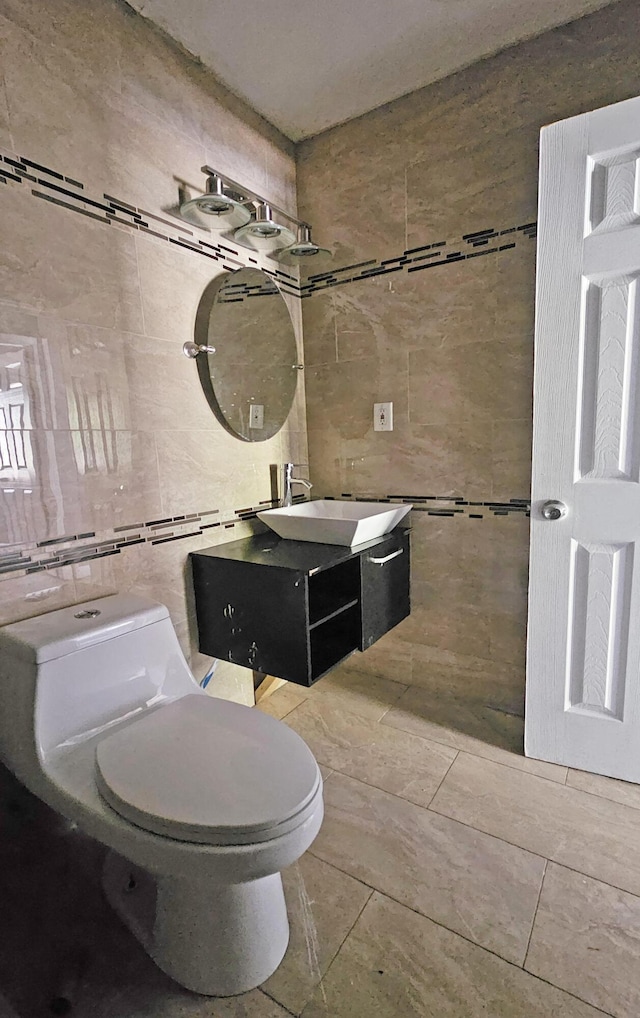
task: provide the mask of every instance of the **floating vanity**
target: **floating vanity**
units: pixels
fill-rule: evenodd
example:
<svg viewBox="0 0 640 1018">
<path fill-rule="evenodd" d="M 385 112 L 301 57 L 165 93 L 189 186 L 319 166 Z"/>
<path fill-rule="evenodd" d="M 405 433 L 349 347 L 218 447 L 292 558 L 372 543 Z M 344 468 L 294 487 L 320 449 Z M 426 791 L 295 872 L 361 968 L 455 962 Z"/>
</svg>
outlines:
<svg viewBox="0 0 640 1018">
<path fill-rule="evenodd" d="M 410 555 L 409 529 L 399 529 L 354 548 L 284 539 L 269 533 L 191 553 L 200 649 L 202 653 L 306 686 L 310 685 L 355 650 L 365 650 L 410 613 L 409 575 Z"/>
</svg>

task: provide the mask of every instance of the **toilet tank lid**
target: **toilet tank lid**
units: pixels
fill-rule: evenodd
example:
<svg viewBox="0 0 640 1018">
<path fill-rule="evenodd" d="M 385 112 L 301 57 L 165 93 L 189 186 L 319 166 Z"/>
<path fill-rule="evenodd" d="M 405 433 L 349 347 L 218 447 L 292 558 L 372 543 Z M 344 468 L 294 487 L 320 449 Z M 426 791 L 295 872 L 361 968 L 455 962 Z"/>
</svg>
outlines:
<svg viewBox="0 0 640 1018">
<path fill-rule="evenodd" d="M 115 594 L 54 611 L 5 626 L 0 628 L 0 654 L 10 656 L 38 664 L 64 656 L 129 633 L 169 617 L 168 609 L 163 605 L 149 599 L 130 594 Z"/>
</svg>

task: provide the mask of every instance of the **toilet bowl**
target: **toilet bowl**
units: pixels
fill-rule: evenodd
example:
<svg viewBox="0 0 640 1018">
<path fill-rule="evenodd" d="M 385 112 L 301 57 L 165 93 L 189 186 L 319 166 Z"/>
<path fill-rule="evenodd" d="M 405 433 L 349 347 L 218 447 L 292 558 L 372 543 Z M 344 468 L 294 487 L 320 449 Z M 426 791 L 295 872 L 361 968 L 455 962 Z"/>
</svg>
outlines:
<svg viewBox="0 0 640 1018">
<path fill-rule="evenodd" d="M 131 595 L 114 595 L 0 628 L 0 758 L 28 789 L 108 848 L 102 883 L 109 902 L 161 969 L 187 988 L 207 995 L 228 996 L 254 988 L 271 975 L 286 952 L 289 930 L 280 871 L 298 859 L 316 837 L 323 817 L 322 782 L 316 761 L 301 738 L 281 722 L 248 707 L 207 696 L 188 670 L 165 606 Z"/>
</svg>

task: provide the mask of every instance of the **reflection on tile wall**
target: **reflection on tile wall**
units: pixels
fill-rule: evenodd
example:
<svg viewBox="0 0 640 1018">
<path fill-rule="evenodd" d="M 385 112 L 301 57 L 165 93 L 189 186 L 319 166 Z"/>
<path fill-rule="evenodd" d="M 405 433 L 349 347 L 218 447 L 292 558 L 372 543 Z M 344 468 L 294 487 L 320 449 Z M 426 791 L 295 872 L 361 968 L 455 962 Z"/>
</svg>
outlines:
<svg viewBox="0 0 640 1018">
<path fill-rule="evenodd" d="M 230 246 L 219 248 L 218 236 L 188 229 L 170 214 L 180 179 L 197 188 L 202 184 L 201 166 L 208 162 L 295 212 L 295 167 L 291 145 L 170 44 L 144 20 L 116 0 L 101 0 L 89 6 L 80 0 L 62 0 L 53 7 L 42 0 L 8 0 L 2 6 L 3 77 L 0 81 L 0 219 L 0 410 L 0 623 L 120 590 L 134 590 L 166 603 L 197 676 L 203 675 L 211 663 L 198 655 L 187 565 L 188 551 L 251 533 L 252 509 L 271 498 L 269 463 L 307 460 L 304 397 L 301 385 L 284 431 L 265 443 L 245 443 L 231 437 L 214 419 L 198 382 L 196 365 L 181 354 L 182 342 L 191 338 L 197 303 L 207 283 L 222 270 L 256 262 Z M 213 691 L 247 700 L 251 673 L 228 670 Z M 300 340 L 300 301 L 286 297 Z"/>
<path fill-rule="evenodd" d="M 298 156 L 299 213 L 314 223 L 314 234 L 335 248 L 337 264 L 358 270 L 317 279 L 315 291 L 303 300 L 309 445 L 312 477 L 320 494 L 356 497 L 398 495 L 423 499 L 421 513 L 413 513 L 413 615 L 364 654 L 351 658 L 353 668 L 374 672 L 508 711 L 521 710 L 524 685 L 528 527 L 526 508 L 530 490 L 535 244 L 530 238 L 536 218 L 537 146 L 541 125 L 640 93 L 636 0 L 621 0 L 600 12 L 522 45 L 301 144 Z M 373 433 L 373 402 L 394 402 L 394 432 Z M 430 269 L 417 271 L 409 260 L 422 254 Z"/>
</svg>

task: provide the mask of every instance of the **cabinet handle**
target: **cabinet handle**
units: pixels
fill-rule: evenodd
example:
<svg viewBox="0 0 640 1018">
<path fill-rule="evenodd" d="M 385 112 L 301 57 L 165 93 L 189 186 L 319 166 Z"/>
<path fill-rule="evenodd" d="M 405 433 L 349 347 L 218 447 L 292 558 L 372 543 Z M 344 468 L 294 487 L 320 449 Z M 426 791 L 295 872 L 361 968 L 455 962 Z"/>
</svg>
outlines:
<svg viewBox="0 0 640 1018">
<path fill-rule="evenodd" d="M 369 556 L 368 559 L 372 564 L 378 564 L 382 565 L 400 555 L 404 553 L 404 548 L 400 548 L 386 556 L 381 558 L 377 558 Z"/>
</svg>

